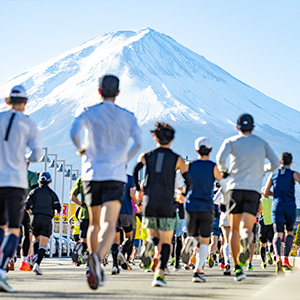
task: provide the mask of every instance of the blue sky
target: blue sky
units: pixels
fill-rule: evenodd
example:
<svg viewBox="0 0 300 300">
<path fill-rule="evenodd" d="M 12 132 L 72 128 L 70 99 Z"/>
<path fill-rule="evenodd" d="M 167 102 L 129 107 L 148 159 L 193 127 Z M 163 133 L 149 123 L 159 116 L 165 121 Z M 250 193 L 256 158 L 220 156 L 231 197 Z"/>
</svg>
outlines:
<svg viewBox="0 0 300 300">
<path fill-rule="evenodd" d="M 230 0 L 208 1 L 196 0 L 97 0 L 39 0 L 32 1 L 22 0 L 0 0 L 0 82 L 63 53 L 87 41 L 104 33 L 122 30 L 138 30 L 149 27 L 172 37 L 180 43 L 218 65 L 237 78 L 273 98 L 300 111 L 300 89 L 299 78 L 300 62 L 299 58 L 300 48 L 299 34 L 300 26 L 300 1 L 294 0 L 285 1 L 269 0 L 252 1 Z"/>
</svg>

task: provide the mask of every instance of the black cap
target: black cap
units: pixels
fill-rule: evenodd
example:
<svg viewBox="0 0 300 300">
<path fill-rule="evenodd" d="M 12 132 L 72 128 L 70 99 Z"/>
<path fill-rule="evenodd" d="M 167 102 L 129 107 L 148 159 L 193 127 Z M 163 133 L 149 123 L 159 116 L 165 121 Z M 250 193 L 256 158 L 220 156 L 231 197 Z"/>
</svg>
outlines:
<svg viewBox="0 0 300 300">
<path fill-rule="evenodd" d="M 239 130 L 244 131 L 248 131 L 252 130 L 254 125 L 254 121 L 253 117 L 249 114 L 243 114 L 239 116 L 237 120 L 237 125 L 239 129 Z"/>
<path fill-rule="evenodd" d="M 99 86 L 102 96 L 107 98 L 114 97 L 115 97 L 119 89 L 119 80 L 116 76 L 112 75 L 105 75 L 99 78 Z"/>
</svg>

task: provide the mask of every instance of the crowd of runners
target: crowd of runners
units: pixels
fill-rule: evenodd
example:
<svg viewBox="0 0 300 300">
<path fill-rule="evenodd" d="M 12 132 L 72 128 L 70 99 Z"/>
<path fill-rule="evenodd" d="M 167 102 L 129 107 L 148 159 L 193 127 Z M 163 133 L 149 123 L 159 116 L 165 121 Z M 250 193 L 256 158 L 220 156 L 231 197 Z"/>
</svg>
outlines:
<svg viewBox="0 0 300 300">
<path fill-rule="evenodd" d="M 78 155 L 82 156 L 81 176 L 74 185 L 70 193 L 71 200 L 79 206 L 70 220 L 76 245 L 72 255 L 75 266 L 86 265 L 85 276 L 91 289 L 96 289 L 105 283 L 104 266 L 108 265 L 108 255 L 112 255 L 111 274 L 118 275 L 121 270 L 130 270 L 137 262 L 144 272 L 154 272 L 152 286 L 167 287 L 165 275 L 172 266 L 174 272 L 181 270 L 191 270 L 191 281 L 197 283 L 206 281 L 204 268 L 211 268 L 219 264 L 225 276 L 235 275 L 234 280 L 240 281 L 246 278 L 243 267 L 253 271 L 252 261 L 257 235 L 260 241 L 261 268 L 266 269 L 268 264 L 276 263 L 276 273 L 283 274 L 285 270 L 292 270 L 288 257 L 293 245 L 293 227 L 296 219 L 295 182 L 300 183 L 300 174 L 291 169 L 292 155 L 286 152 L 277 157 L 267 142 L 253 134 L 254 120 L 250 114 L 243 114 L 238 117 L 236 127 L 238 134 L 225 140 L 218 151 L 215 163 L 210 158 L 212 144 L 209 137 L 198 137 L 194 143 L 198 158 L 192 162 L 170 150 L 175 137 L 175 131 L 169 124 L 158 122 L 151 132 L 156 145 L 155 149 L 140 154 L 133 170 L 127 170 L 127 164 L 139 151 L 142 145 L 141 130 L 134 115 L 114 103 L 119 93 L 119 79 L 112 75 L 104 75 L 99 80 L 100 103 L 85 109 L 73 122 L 70 134 Z M 42 275 L 41 265 L 52 230 L 52 221 L 55 211 L 60 212 L 61 208 L 58 196 L 50 189 L 51 176 L 47 171 L 38 175 L 27 170 L 29 163 L 40 159 L 42 149 L 38 127 L 23 112 L 27 103 L 26 90 L 21 86 L 14 86 L 6 100 L 10 109 L 0 114 L 0 291 L 14 292 L 7 282 L 7 273 L 12 264 L 17 248 L 20 243 L 22 263 L 19 270 L 33 271 L 38 275 Z M 270 174 L 264 187 L 263 178 L 266 173 Z M 86 135 L 83 143 L 81 134 L 84 130 Z M 129 139 L 134 141 L 128 150 Z M 32 151 L 25 155 L 27 146 Z M 284 259 L 281 251 L 284 244 Z"/>
</svg>

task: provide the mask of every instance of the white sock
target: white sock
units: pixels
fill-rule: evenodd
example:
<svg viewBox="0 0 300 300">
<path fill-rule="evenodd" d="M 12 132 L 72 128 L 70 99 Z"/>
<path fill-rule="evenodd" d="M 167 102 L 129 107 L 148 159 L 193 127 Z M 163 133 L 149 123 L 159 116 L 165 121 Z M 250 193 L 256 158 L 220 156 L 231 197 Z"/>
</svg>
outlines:
<svg viewBox="0 0 300 300">
<path fill-rule="evenodd" d="M 230 252 L 229 243 L 224 243 L 223 248 L 224 257 L 225 261 L 225 265 L 230 265 Z"/>
<path fill-rule="evenodd" d="M 201 269 L 204 264 L 209 252 L 208 251 L 208 245 L 202 244 L 201 246 L 200 244 L 199 250 L 196 254 L 196 263 L 195 265 L 196 269 L 201 270 Z"/>
<path fill-rule="evenodd" d="M 22 259 L 22 260 L 26 265 L 27 261 L 27 257 L 23 256 Z"/>
</svg>

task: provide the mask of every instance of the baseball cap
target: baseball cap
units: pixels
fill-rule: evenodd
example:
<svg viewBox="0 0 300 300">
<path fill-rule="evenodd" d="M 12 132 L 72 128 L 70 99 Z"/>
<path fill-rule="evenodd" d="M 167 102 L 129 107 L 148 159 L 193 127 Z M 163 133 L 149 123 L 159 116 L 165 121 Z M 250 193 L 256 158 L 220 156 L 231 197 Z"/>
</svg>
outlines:
<svg viewBox="0 0 300 300">
<path fill-rule="evenodd" d="M 200 137 L 195 140 L 195 150 L 199 150 L 201 146 L 205 146 L 206 148 L 210 149 L 212 148 L 211 141 L 206 137 Z"/>
<path fill-rule="evenodd" d="M 8 102 L 13 104 L 16 103 L 23 103 L 26 98 L 27 100 L 27 96 L 25 88 L 21 85 L 16 85 L 11 89 L 9 97 L 7 98 Z"/>
<path fill-rule="evenodd" d="M 42 182 L 50 182 L 51 180 L 51 176 L 49 172 L 42 172 L 39 176 L 39 181 Z"/>
<path fill-rule="evenodd" d="M 254 121 L 253 117 L 249 114 L 245 114 L 247 113 L 240 115 L 237 120 L 237 124 L 238 128 L 242 131 L 248 131 L 252 130 L 254 125 Z"/>
<path fill-rule="evenodd" d="M 99 86 L 101 93 L 103 97 L 115 97 L 115 96 L 119 89 L 119 80 L 116 76 L 112 75 L 105 75 L 99 78 Z"/>
</svg>

